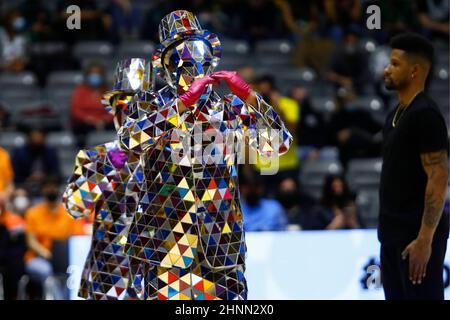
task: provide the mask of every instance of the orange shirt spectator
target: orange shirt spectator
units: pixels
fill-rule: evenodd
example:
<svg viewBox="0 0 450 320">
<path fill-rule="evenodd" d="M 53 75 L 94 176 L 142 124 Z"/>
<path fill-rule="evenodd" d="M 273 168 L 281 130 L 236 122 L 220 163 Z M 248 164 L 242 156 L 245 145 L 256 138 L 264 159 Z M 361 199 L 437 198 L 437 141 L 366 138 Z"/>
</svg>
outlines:
<svg viewBox="0 0 450 320">
<path fill-rule="evenodd" d="M 53 240 L 63 240 L 69 238 L 74 232 L 75 222 L 73 218 L 66 214 L 63 204 L 58 204 L 54 211 L 51 211 L 48 203 L 44 202 L 29 209 L 26 213 L 26 232 L 35 236 L 38 242 L 49 251 L 51 250 Z M 25 259 L 26 262 L 39 255 L 31 249 L 26 252 L 24 260 Z"/>
<path fill-rule="evenodd" d="M 74 222 L 74 230 L 73 235 L 78 235 L 82 236 L 86 235 L 90 235 L 92 234 L 94 215 L 94 211 L 90 216 L 82 218 L 76 219 Z"/>
<path fill-rule="evenodd" d="M 0 193 L 6 191 L 11 184 L 13 180 L 13 171 L 10 159 L 8 152 L 4 149 L 0 147 Z"/>
<path fill-rule="evenodd" d="M 9 211 L 6 211 L 0 215 L 0 225 L 4 225 L 9 232 L 13 233 L 17 233 L 25 230 L 25 219 L 19 215 L 13 213 Z"/>
</svg>

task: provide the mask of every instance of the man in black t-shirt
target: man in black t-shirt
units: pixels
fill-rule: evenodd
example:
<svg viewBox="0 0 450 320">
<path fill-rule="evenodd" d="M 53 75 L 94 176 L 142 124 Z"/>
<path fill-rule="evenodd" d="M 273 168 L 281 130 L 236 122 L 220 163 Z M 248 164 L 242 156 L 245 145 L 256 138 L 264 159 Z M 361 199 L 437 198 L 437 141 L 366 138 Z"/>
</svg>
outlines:
<svg viewBox="0 0 450 320">
<path fill-rule="evenodd" d="M 391 40 L 392 51 L 389 64 L 385 70 L 385 88 L 398 92 L 399 104 L 388 116 L 383 131 L 383 164 L 380 187 L 380 211 L 378 237 L 381 243 L 381 273 L 386 299 L 444 299 L 443 266 L 449 230 L 449 219 L 447 214 L 442 214 L 447 192 L 449 142 L 445 121 L 437 106 L 424 91 L 425 84 L 432 63 L 434 51 L 430 42 L 423 37 L 413 34 L 401 34 Z"/>
</svg>

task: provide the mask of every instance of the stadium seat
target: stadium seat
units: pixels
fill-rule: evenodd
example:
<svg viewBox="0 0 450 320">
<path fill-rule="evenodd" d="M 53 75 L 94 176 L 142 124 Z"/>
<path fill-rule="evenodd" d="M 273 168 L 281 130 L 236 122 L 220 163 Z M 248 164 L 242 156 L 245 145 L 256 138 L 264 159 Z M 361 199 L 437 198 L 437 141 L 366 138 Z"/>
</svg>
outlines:
<svg viewBox="0 0 450 320">
<path fill-rule="evenodd" d="M 150 60 L 154 52 L 155 48 L 155 44 L 150 41 L 127 41 L 121 43 L 118 49 L 117 57 L 121 59 L 132 58 L 142 58 Z"/>
<path fill-rule="evenodd" d="M 249 46 L 247 42 L 242 40 L 238 40 L 227 38 L 221 38 L 222 55 L 225 57 L 230 54 L 246 55 L 248 54 L 250 50 Z"/>
<path fill-rule="evenodd" d="M 58 152 L 58 156 L 60 163 L 61 172 L 64 180 L 68 179 L 71 175 L 73 172 L 75 162 L 75 158 L 78 151 L 79 150 L 71 149 L 59 149 Z"/>
<path fill-rule="evenodd" d="M 358 213 L 363 223 L 365 228 L 376 228 L 378 223 L 379 205 L 379 197 L 377 189 L 369 189 L 367 190 L 360 190 L 356 198 L 356 205 L 358 209 Z"/>
<path fill-rule="evenodd" d="M 50 90 L 70 89 L 74 89 L 77 85 L 81 83 L 83 79 L 82 71 L 72 70 L 68 70 L 66 71 L 56 71 L 49 74 L 47 82 L 47 88 L 50 88 Z"/>
<path fill-rule="evenodd" d="M 34 99 L 38 99 L 42 97 L 42 90 L 38 86 L 34 85 L 19 85 L 15 86 L 6 86 L 0 90 L 0 100 L 14 101 L 16 99 L 21 99 L 25 98 Z"/>
<path fill-rule="evenodd" d="M 87 140 L 87 145 L 88 147 L 92 147 L 108 142 L 112 141 L 117 139 L 117 133 L 114 131 L 102 131 L 98 132 L 93 132 L 88 135 Z"/>
<path fill-rule="evenodd" d="M 311 96 L 311 100 L 312 106 L 316 111 L 322 114 L 327 118 L 336 108 L 336 104 L 334 100 L 331 96 L 319 96 L 313 95 L 315 96 Z"/>
<path fill-rule="evenodd" d="M 292 45 L 289 40 L 281 39 L 278 39 L 274 40 L 266 40 L 258 41 L 255 47 L 255 52 L 260 54 L 279 55 L 289 55 L 292 51 Z"/>
<path fill-rule="evenodd" d="M 75 146 L 75 141 L 74 137 L 71 132 L 68 132 L 64 131 L 62 132 L 52 132 L 48 134 L 47 139 L 47 144 L 50 146 L 60 149 L 71 149 Z"/>
<path fill-rule="evenodd" d="M 106 57 L 110 57 L 113 53 L 113 46 L 109 42 L 103 41 L 82 41 L 75 44 L 73 49 L 73 53 L 76 58 L 81 60 L 82 59 L 89 58 Z"/>
<path fill-rule="evenodd" d="M 260 41 L 256 43 L 255 50 L 255 59 L 258 65 L 264 65 L 270 68 L 284 68 L 288 69 L 287 67 L 292 68 L 292 44 L 287 40 L 279 39 L 277 40 L 268 40 Z"/>
<path fill-rule="evenodd" d="M 370 159 L 353 159 L 349 161 L 348 165 L 347 176 L 347 180 L 350 187 L 354 190 L 364 189 L 371 188 L 377 188 L 379 184 L 380 177 L 382 166 L 382 162 L 381 158 L 374 158 Z"/>
<path fill-rule="evenodd" d="M 316 198 L 320 197 L 322 189 L 326 176 L 330 174 L 341 174 L 343 170 L 342 166 L 339 161 L 327 160 L 319 160 L 312 162 L 306 162 L 301 166 L 300 173 L 300 184 L 305 192 L 307 192 Z"/>
<path fill-rule="evenodd" d="M 377 96 L 371 95 L 364 95 L 366 96 L 361 96 L 357 98 L 357 99 L 354 103 L 356 106 L 371 113 L 372 116 L 380 123 L 384 123 L 385 118 L 387 114 L 386 113 L 383 101 Z"/>
<path fill-rule="evenodd" d="M 26 135 L 20 132 L 2 132 L 0 135 L 0 146 L 8 150 L 11 150 L 17 147 L 19 147 L 23 146 L 26 142 Z"/>
<path fill-rule="evenodd" d="M 243 55 L 231 53 L 224 53 L 217 68 L 217 70 L 237 70 L 240 68 L 251 64 L 251 61 L 247 55 Z"/>
<path fill-rule="evenodd" d="M 4 72 L 0 74 L 0 86 L 3 90 L 7 88 L 16 88 L 19 86 L 35 86 L 37 83 L 37 79 L 33 72 L 24 72 L 16 73 Z"/>
</svg>

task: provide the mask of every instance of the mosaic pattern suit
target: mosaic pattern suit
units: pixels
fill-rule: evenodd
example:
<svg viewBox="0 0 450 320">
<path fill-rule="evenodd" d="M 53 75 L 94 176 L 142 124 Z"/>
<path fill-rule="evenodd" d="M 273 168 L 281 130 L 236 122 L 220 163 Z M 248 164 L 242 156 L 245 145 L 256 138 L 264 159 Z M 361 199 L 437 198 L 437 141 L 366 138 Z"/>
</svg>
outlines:
<svg viewBox="0 0 450 320">
<path fill-rule="evenodd" d="M 119 139 L 124 148 L 140 154 L 144 174 L 139 193 L 139 205 L 129 230 L 126 252 L 131 256 L 148 262 L 154 267 L 148 274 L 150 288 L 146 295 L 147 299 L 246 299 L 247 293 L 246 281 L 244 276 L 246 248 L 243 222 L 239 198 L 237 166 L 241 148 L 248 145 L 264 157 L 276 157 L 288 151 L 292 138 L 276 111 L 258 95 L 256 105 L 249 105 L 233 94 L 221 96 L 209 84 L 194 106 L 184 113 L 179 113 L 178 100 L 180 93 L 185 92 L 194 79 L 212 73 L 220 53 L 220 43 L 215 35 L 201 29 L 194 15 L 186 11 L 175 11 L 164 18 L 160 26 L 160 35 L 162 43 L 153 58 L 155 71 L 165 79 L 168 85 L 157 92 L 141 92 L 136 95 L 133 108 L 139 115 L 127 119 L 119 132 Z"/>
<path fill-rule="evenodd" d="M 86 299 L 103 300 L 120 300 L 137 297 L 130 272 L 130 260 L 124 251 L 128 231 L 137 203 L 137 197 L 125 189 L 134 187 L 130 186 L 132 174 L 139 171 L 139 155 L 120 149 L 119 141 L 115 140 L 92 148 L 79 151 L 76 157 L 74 171 L 70 179 L 63 198 L 67 211 L 75 218 L 95 214 L 93 229 L 92 244 L 82 274 L 79 296 Z M 116 128 L 120 127 L 130 111 L 129 106 L 135 91 L 138 87 L 148 89 L 149 85 L 148 80 L 148 65 L 141 59 L 129 59 L 119 63 L 116 70 L 114 90 L 106 93 L 103 100 L 107 111 L 113 114 Z"/>
</svg>

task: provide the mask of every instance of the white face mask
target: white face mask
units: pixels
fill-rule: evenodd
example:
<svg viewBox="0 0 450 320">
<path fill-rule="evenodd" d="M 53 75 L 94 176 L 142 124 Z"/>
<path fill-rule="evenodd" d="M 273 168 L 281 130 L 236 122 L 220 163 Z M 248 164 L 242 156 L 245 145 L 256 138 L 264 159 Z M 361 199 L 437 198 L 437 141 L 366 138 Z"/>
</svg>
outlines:
<svg viewBox="0 0 450 320">
<path fill-rule="evenodd" d="M 13 203 L 14 207 L 18 212 L 22 212 L 26 210 L 29 206 L 30 202 L 28 198 L 24 196 L 19 196 L 15 198 L 14 197 Z"/>
</svg>

